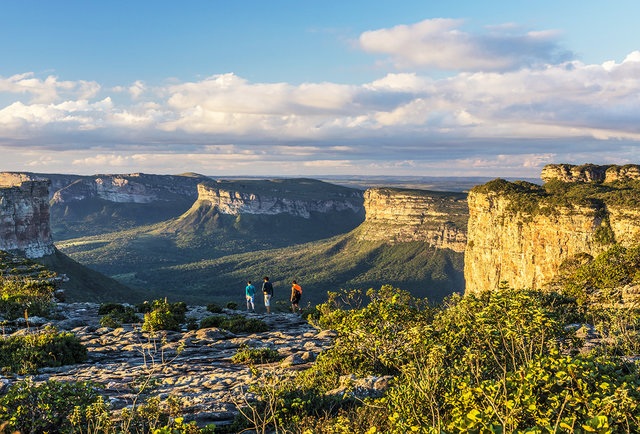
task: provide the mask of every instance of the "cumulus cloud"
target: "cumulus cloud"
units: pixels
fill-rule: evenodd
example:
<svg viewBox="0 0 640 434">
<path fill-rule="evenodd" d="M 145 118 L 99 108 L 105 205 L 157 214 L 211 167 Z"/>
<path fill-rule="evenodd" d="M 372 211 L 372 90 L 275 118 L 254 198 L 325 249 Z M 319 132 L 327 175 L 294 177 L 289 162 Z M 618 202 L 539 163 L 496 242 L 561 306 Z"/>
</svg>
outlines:
<svg viewBox="0 0 640 434">
<path fill-rule="evenodd" d="M 640 52 L 632 52 L 622 62 L 608 61 L 601 64 L 587 64 L 577 61 L 532 66 L 510 71 L 461 72 L 438 80 L 415 73 L 391 73 L 361 85 L 322 82 L 297 84 L 252 82 L 231 73 L 214 75 L 198 81 L 169 84 L 151 91 L 140 81 L 119 90 L 133 93 L 130 100 L 108 96 L 119 89 L 101 90 L 100 96 L 82 97 L 83 83 L 34 78 L 30 73 L 4 79 L 0 94 L 21 95 L 17 83 L 30 79 L 55 90 L 56 96 L 27 101 L 16 98 L 0 109 L 0 146 L 39 145 L 46 149 L 81 151 L 93 147 L 91 153 L 64 157 L 76 167 L 169 167 L 184 168 L 192 163 L 204 170 L 230 170 L 268 162 L 298 161 L 302 167 L 311 169 L 389 163 L 390 170 L 429 170 L 421 161 L 454 161 L 481 170 L 489 168 L 499 155 L 519 161 L 536 146 L 536 157 L 522 167 L 532 169 L 559 148 L 582 150 L 588 143 L 595 152 L 623 153 L 633 161 L 628 150 L 640 142 Z M 135 147 L 135 153 L 111 153 L 112 147 Z M 22 162 L 43 166 L 33 155 Z M 36 91 L 23 91 L 30 95 L 38 95 Z"/>
<path fill-rule="evenodd" d="M 56 101 L 65 96 L 73 96 L 82 99 L 89 99 L 95 97 L 101 89 L 100 85 L 94 81 L 59 81 L 57 77 L 51 75 L 43 79 L 34 78 L 34 73 L 28 72 L 29 73 L 18 74 L 5 78 L 0 76 L 0 92 L 4 92 L 16 94 L 24 94 L 29 96 L 32 103 L 50 103 Z"/>
<path fill-rule="evenodd" d="M 472 71 L 506 71 L 542 63 L 556 63 L 568 60 L 573 55 L 558 45 L 558 31 L 536 31 L 524 32 L 514 25 L 490 27 L 484 34 L 473 34 L 464 32 L 459 29 L 465 20 L 437 18 L 425 20 L 411 25 L 400 25 L 390 28 L 367 31 L 360 35 L 359 45 L 366 52 L 389 55 L 394 64 L 400 68 L 423 67 L 447 70 Z"/>
</svg>

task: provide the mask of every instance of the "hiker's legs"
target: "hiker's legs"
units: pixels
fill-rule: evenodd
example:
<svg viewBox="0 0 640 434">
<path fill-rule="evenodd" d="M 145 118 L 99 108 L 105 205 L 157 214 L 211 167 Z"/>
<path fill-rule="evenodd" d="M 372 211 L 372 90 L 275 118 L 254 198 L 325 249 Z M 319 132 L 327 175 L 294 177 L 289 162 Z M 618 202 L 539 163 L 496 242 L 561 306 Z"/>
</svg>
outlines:
<svg viewBox="0 0 640 434">
<path fill-rule="evenodd" d="M 271 295 L 267 294 L 264 295 L 265 306 L 268 314 L 270 314 L 270 303 Z"/>
</svg>

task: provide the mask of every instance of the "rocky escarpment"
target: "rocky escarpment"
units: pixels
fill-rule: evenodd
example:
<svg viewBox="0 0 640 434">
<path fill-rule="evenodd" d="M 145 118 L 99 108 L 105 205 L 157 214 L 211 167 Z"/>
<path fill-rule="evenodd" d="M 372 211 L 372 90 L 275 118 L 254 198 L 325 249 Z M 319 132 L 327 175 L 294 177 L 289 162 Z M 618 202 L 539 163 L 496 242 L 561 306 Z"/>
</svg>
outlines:
<svg viewBox="0 0 640 434">
<path fill-rule="evenodd" d="M 469 209 L 468 242 L 465 254 L 465 279 L 468 293 L 496 289 L 502 281 L 507 281 L 512 288 L 544 289 L 561 268 L 564 261 L 580 254 L 595 256 L 617 242 L 623 245 L 635 245 L 640 239 L 640 182 L 633 179 L 638 166 L 584 166 L 554 165 L 545 167 L 542 178 L 549 181 L 543 186 L 522 182 L 512 183 L 498 179 L 472 190 L 468 199 Z"/>
<path fill-rule="evenodd" d="M 558 164 L 551 164 L 545 166 L 542 171 L 541 178 L 546 182 L 553 180 L 558 180 L 564 182 L 588 182 L 601 183 L 599 182 L 609 183 L 619 181 L 636 180 L 640 180 L 640 165 L 634 165 L 632 164 L 620 166 L 614 165 L 596 165 L 590 164 L 580 165 Z"/>
<path fill-rule="evenodd" d="M 468 215 L 465 194 L 385 188 L 374 188 L 366 191 L 364 197 L 364 204 L 366 212 L 366 219 L 359 229 L 359 238 L 368 241 L 386 241 L 392 243 L 415 241 L 423 241 L 436 248 L 448 248 L 458 252 L 464 252 L 466 244 L 466 227 Z"/>
<path fill-rule="evenodd" d="M 111 175 L 97 175 L 90 177 L 83 177 L 60 189 L 53 194 L 52 204 L 96 198 L 117 203 L 148 203 L 156 201 L 170 201 L 179 198 L 185 198 L 194 201 L 197 196 L 196 184 L 207 178 L 203 177 L 161 175 L 150 175 L 139 173 L 133 174 Z"/>
<path fill-rule="evenodd" d="M 198 201 L 193 207 L 207 206 L 215 208 L 222 214 L 233 215 L 247 214 L 264 215 L 286 214 L 307 219 L 314 213 L 323 213 L 349 211 L 358 214 L 363 212 L 361 193 L 356 190 L 309 179 L 289 179 L 287 180 L 273 180 L 255 181 L 251 180 L 233 181 L 219 181 L 215 183 L 206 183 L 198 185 Z"/>
<path fill-rule="evenodd" d="M 48 193 L 50 182 L 46 181 L 35 181 L 11 179 L 4 178 L 3 182 L 19 183 L 12 185 L 0 185 L 0 250 L 22 254 L 30 258 L 39 258 L 54 253 L 54 248 L 50 232 Z"/>
</svg>

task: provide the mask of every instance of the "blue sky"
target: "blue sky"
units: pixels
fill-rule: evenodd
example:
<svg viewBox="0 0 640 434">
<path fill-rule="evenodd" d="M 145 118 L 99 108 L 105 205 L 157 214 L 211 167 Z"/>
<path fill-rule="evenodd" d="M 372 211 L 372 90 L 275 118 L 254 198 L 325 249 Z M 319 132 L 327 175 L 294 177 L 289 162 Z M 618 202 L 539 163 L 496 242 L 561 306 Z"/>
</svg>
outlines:
<svg viewBox="0 0 640 434">
<path fill-rule="evenodd" d="M 0 169 L 82 173 L 142 171 L 160 173 L 195 171 L 213 175 L 292 175 L 347 174 L 534 176 L 548 162 L 639 162 L 640 118 L 640 39 L 636 22 L 640 12 L 640 2 L 555 1 L 519 2 L 352 1 L 348 2 L 251 1 L 145 2 L 30 1 L 0 2 L 0 125 Z"/>
</svg>

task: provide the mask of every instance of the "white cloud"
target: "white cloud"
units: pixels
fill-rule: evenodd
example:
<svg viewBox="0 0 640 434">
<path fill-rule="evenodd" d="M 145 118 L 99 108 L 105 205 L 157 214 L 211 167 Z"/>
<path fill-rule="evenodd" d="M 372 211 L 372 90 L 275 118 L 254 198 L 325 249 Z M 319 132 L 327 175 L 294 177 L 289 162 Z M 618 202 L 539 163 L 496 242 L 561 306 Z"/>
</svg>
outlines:
<svg viewBox="0 0 640 434">
<path fill-rule="evenodd" d="M 44 80 L 35 78 L 32 72 L 17 74 L 7 78 L 0 77 L 0 92 L 29 95 L 31 103 L 51 103 L 59 99 L 64 96 L 73 96 L 82 99 L 88 99 L 93 98 L 97 95 L 101 88 L 99 84 L 94 81 L 86 81 L 82 80 L 74 82 L 70 81 L 58 81 L 58 78 L 54 76 L 48 76 Z"/>
<path fill-rule="evenodd" d="M 486 34 L 471 34 L 458 30 L 465 20 L 455 19 L 437 18 L 425 20 L 411 25 L 399 25 L 394 27 L 368 31 L 361 34 L 359 40 L 360 47 L 367 52 L 389 55 L 394 64 L 400 68 L 424 67 L 448 70 L 475 71 L 505 71 L 535 64 L 567 60 L 569 53 L 560 49 L 557 43 L 558 33 L 553 31 L 541 31 L 523 32 L 513 25 L 491 27 Z"/>
<path fill-rule="evenodd" d="M 608 150 L 610 156 L 640 142 L 640 52 L 632 52 L 621 62 L 609 61 L 602 64 L 587 64 L 577 61 L 534 66 L 506 72 L 464 72 L 437 80 L 415 72 L 388 74 L 367 84 L 349 85 L 334 83 L 254 83 L 233 74 L 216 75 L 197 81 L 173 84 L 149 90 L 143 82 L 102 92 L 100 97 L 82 98 L 84 86 L 89 93 L 100 85 L 85 86 L 85 82 L 63 82 L 56 79 L 35 79 L 31 73 L 18 75 L 0 81 L 0 92 L 16 98 L 0 109 L 0 146 L 28 144 L 54 150 L 98 148 L 85 155 L 65 156 L 76 167 L 96 168 L 104 167 L 186 168 L 191 164 L 205 170 L 227 170 L 248 167 L 256 162 L 273 164 L 277 161 L 312 162 L 310 168 L 352 162 L 371 160 L 387 162 L 393 166 L 399 162 L 430 160 L 462 161 L 481 170 L 495 155 L 530 154 L 532 140 L 543 146 L 535 154 L 546 155 L 557 148 L 580 149 L 587 143 Z M 47 89 L 55 89 L 55 102 L 22 101 L 18 86 L 28 86 L 24 80 L 34 80 Z M 135 153 L 112 153 L 114 147 L 134 147 Z M 132 98 L 110 98 L 115 91 L 132 92 Z M 45 165 L 32 155 L 20 164 Z M 416 163 L 413 170 L 429 168 Z"/>
</svg>

